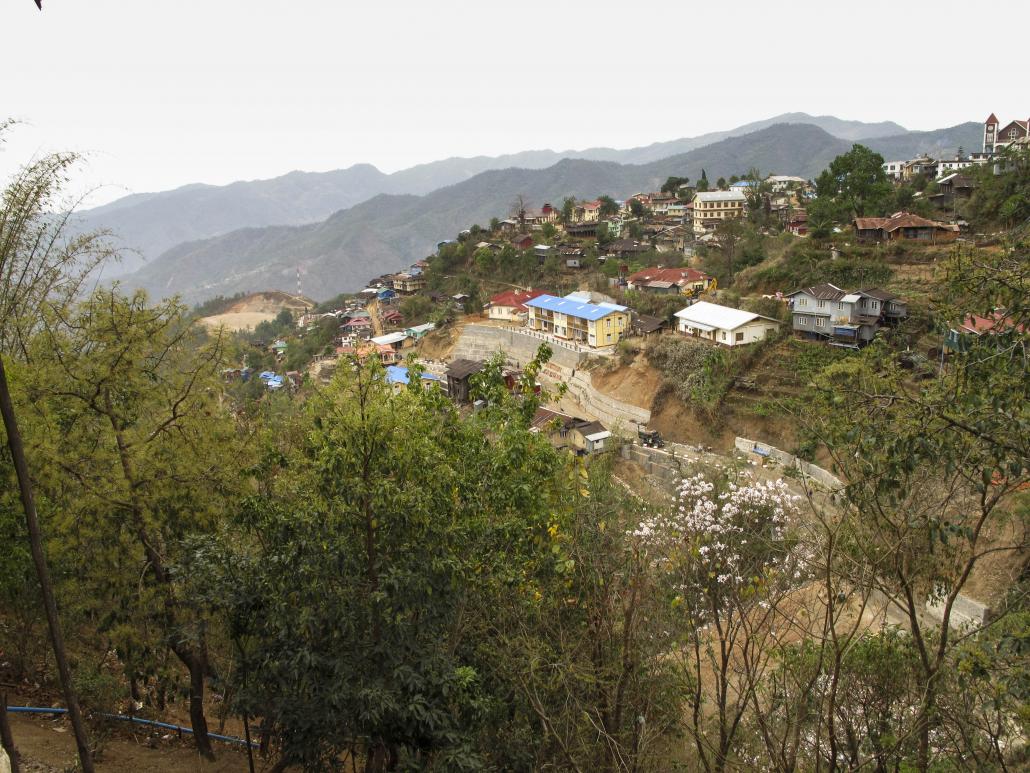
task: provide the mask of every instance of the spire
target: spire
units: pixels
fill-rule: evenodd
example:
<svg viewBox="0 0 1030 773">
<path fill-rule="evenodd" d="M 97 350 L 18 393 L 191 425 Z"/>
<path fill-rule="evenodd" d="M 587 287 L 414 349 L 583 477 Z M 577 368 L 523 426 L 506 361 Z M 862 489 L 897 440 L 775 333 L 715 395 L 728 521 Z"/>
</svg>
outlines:
<svg viewBox="0 0 1030 773">
<path fill-rule="evenodd" d="M 993 111 L 985 122 L 985 125 L 993 124 L 996 125 L 1000 122 L 999 121 Z"/>
</svg>

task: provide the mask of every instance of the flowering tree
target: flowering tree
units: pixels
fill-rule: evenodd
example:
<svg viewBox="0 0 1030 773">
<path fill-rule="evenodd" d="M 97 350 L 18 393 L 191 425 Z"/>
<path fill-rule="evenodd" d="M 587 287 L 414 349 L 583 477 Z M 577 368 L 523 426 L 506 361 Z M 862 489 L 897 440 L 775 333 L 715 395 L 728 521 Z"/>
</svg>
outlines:
<svg viewBox="0 0 1030 773">
<path fill-rule="evenodd" d="M 695 744 L 698 760 L 705 770 L 720 771 L 737 762 L 749 762 L 738 732 L 777 642 L 793 623 L 779 608 L 780 602 L 806 579 L 807 556 L 793 532 L 799 501 L 782 480 L 763 482 L 750 477 L 713 476 L 700 473 L 681 481 L 674 508 L 651 514 L 638 525 L 635 534 L 665 580 L 672 606 L 682 611 L 681 645 L 682 673 L 688 689 L 688 731 Z"/>
</svg>

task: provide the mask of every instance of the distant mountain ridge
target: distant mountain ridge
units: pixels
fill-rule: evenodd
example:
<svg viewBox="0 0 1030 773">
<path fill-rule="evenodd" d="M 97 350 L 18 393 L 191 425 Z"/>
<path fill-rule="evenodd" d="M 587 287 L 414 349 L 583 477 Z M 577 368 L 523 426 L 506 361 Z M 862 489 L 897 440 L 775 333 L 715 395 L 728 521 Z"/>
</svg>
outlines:
<svg viewBox="0 0 1030 773">
<path fill-rule="evenodd" d="M 838 138 L 856 140 L 904 134 L 906 130 L 894 122 L 866 123 L 800 113 L 789 113 L 729 130 L 621 150 L 601 147 L 582 150 L 534 150 L 492 157 L 453 158 L 422 164 L 387 175 L 370 164 L 360 164 L 344 169 L 318 173 L 295 171 L 273 179 L 241 181 L 226 185 L 191 184 L 169 191 L 133 194 L 78 214 L 78 228 L 110 230 L 128 251 L 122 264 L 109 270 L 111 275 L 128 273 L 177 244 L 224 234 L 239 228 L 312 223 L 380 194 L 422 194 L 466 180 L 486 170 L 516 167 L 536 170 L 548 167 L 567 157 L 627 164 L 645 164 L 690 151 L 735 136 L 739 136 L 784 123 L 816 125 Z"/>
<path fill-rule="evenodd" d="M 606 193 L 619 198 L 657 188 L 670 175 L 698 178 L 703 167 L 711 179 L 743 173 L 753 166 L 764 172 L 816 176 L 837 155 L 849 149 L 852 143 L 809 124 L 779 124 L 739 137 L 731 137 L 684 153 L 645 164 L 620 164 L 608 161 L 565 159 L 543 169 L 512 168 L 486 171 L 459 183 L 422 195 L 380 195 L 341 211 L 316 224 L 242 229 L 217 237 L 178 245 L 124 280 L 128 285 L 142 287 L 158 297 L 178 293 L 191 302 L 221 294 L 294 286 L 297 268 L 302 272 L 305 292 L 321 301 L 340 292 L 358 290 L 371 277 L 398 269 L 430 253 L 439 241 L 476 222 L 486 224 L 492 216 L 503 216 L 518 194 L 536 206 L 545 201 L 559 202 L 564 196 L 591 197 Z M 971 145 L 971 132 L 980 128 L 974 123 L 948 129 L 864 140 L 872 149 L 907 157 L 950 143 Z"/>
</svg>

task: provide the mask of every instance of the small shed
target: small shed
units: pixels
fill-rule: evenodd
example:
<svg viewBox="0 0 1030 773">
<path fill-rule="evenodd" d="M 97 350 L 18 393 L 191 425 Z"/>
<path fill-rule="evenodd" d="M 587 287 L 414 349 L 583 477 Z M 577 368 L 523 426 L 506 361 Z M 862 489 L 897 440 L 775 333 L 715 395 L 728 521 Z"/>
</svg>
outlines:
<svg viewBox="0 0 1030 773">
<path fill-rule="evenodd" d="M 484 369 L 484 363 L 480 361 L 464 359 L 456 359 L 450 363 L 445 373 L 447 383 L 448 393 L 453 401 L 460 403 L 467 403 L 470 399 L 470 377 Z"/>
</svg>

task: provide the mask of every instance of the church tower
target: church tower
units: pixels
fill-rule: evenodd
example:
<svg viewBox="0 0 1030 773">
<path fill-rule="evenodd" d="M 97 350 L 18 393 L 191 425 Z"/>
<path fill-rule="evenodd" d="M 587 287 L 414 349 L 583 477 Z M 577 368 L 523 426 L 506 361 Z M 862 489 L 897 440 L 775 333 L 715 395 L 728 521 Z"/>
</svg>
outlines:
<svg viewBox="0 0 1030 773">
<path fill-rule="evenodd" d="M 998 124 L 998 120 L 993 112 L 985 122 L 984 127 L 983 153 L 988 154 L 994 154 L 995 146 L 997 140 Z"/>
</svg>

